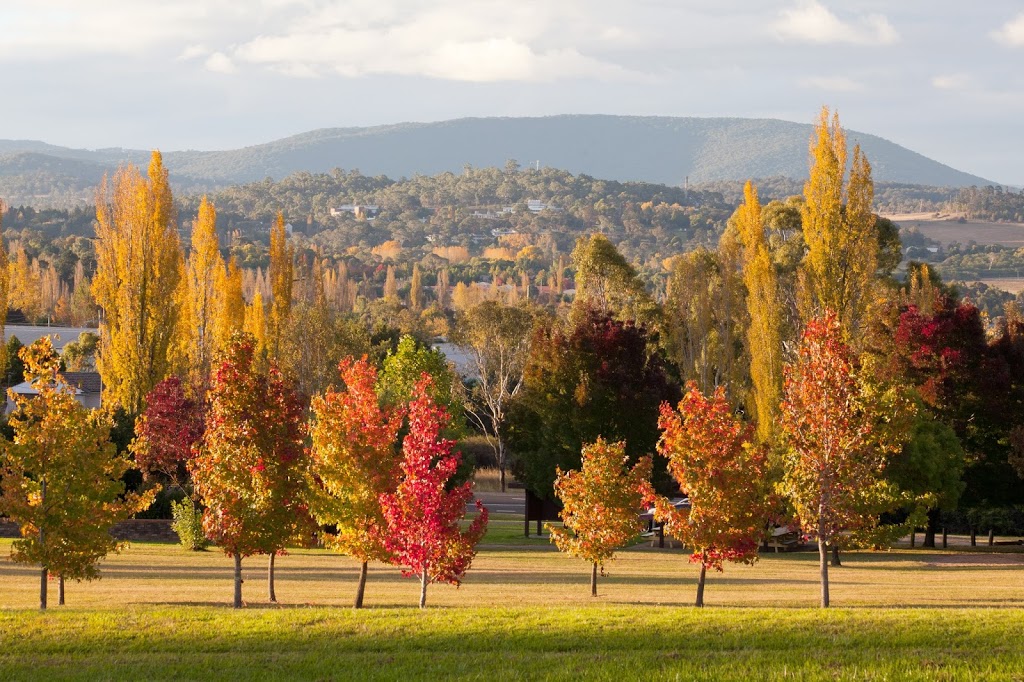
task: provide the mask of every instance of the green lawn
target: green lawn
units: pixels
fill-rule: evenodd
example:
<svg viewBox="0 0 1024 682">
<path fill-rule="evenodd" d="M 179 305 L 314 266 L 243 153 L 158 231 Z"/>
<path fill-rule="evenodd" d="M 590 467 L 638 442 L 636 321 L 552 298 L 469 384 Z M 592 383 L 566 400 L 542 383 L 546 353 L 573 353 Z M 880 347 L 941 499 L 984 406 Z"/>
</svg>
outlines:
<svg viewBox="0 0 1024 682">
<path fill-rule="evenodd" d="M 482 548 L 462 587 L 431 586 L 425 613 L 415 608 L 419 586 L 390 567 L 371 566 L 364 611 L 348 609 L 358 568 L 352 560 L 317 550 L 296 550 L 278 560 L 277 606 L 265 603 L 264 558 L 245 560 L 247 608 L 238 613 L 227 607 L 231 594 L 231 562 L 217 551 L 187 554 L 175 546 L 139 543 L 104 562 L 102 581 L 67 585 L 68 606 L 36 611 L 37 571 L 8 562 L 9 540 L 0 543 L 0 679 L 484 679 L 947 679 L 1024 679 L 1024 554 L 1010 553 L 900 551 L 846 554 L 844 567 L 833 570 L 833 610 L 817 610 L 816 554 L 767 555 L 755 566 L 727 566 L 725 573 L 709 575 L 705 610 L 691 608 L 696 572 L 682 552 L 638 546 L 620 554 L 599 582 L 599 598 L 589 598 L 589 571 L 584 563 L 539 546 Z"/>
</svg>

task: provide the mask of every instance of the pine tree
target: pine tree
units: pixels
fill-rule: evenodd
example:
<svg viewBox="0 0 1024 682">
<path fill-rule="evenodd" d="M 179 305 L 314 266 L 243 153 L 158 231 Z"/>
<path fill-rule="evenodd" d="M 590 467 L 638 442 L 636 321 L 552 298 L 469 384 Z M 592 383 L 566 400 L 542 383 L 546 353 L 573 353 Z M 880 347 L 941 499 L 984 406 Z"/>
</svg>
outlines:
<svg viewBox="0 0 1024 682">
<path fill-rule="evenodd" d="M 751 396 L 757 421 L 757 435 L 762 442 L 771 441 L 774 433 L 782 390 L 782 302 L 778 287 L 778 280 L 769 251 L 756 188 L 748 180 L 744 189 L 744 202 L 736 212 L 736 225 L 743 244 L 743 278 L 748 292 L 747 307 L 750 321 L 747 333 L 747 344 L 750 357 L 750 370 L 753 387 Z"/>
<path fill-rule="evenodd" d="M 153 386 L 183 365 L 180 320 L 180 285 L 183 268 L 183 260 L 167 173 L 159 152 L 154 150 L 146 179 L 132 164 L 122 168 L 109 180 L 105 178 L 98 192 L 96 239 L 97 272 L 92 285 L 93 296 L 103 312 L 98 367 L 106 387 L 105 397 L 135 415 L 142 409 L 145 396 Z"/>
</svg>

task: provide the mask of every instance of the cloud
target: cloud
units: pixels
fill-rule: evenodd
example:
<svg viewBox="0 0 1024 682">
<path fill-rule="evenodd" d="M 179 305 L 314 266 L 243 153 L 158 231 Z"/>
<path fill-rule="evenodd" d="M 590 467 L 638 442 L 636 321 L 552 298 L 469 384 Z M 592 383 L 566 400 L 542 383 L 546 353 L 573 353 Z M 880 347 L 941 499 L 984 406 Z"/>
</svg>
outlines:
<svg viewBox="0 0 1024 682">
<path fill-rule="evenodd" d="M 808 0 L 791 9 L 783 10 L 771 27 L 780 39 L 821 44 L 844 43 L 858 45 L 890 45 L 899 41 L 899 34 L 884 15 L 878 14 L 860 15 L 848 21 L 843 21 L 817 0 Z"/>
<path fill-rule="evenodd" d="M 642 79 L 646 76 L 594 55 L 590 48 L 618 48 L 638 41 L 637 34 L 594 19 L 602 14 L 589 11 L 586 5 L 570 0 L 556 4 L 540 0 L 522 0 L 516 3 L 473 2 L 446 0 L 417 5 L 396 0 L 353 0 L 349 3 L 329 3 L 296 15 L 275 32 L 240 41 L 229 53 L 236 62 L 254 63 L 284 74 L 305 77 L 335 74 L 350 77 L 386 74 L 471 82 L 545 82 L 573 78 L 609 80 Z"/>
<path fill-rule="evenodd" d="M 865 85 L 848 77 L 842 76 L 813 76 L 800 79 L 799 83 L 801 87 L 810 88 L 834 92 L 854 92 L 863 90 Z"/>
<path fill-rule="evenodd" d="M 187 61 L 202 57 L 210 54 L 210 50 L 206 46 L 197 44 L 192 44 L 186 46 L 182 51 L 177 58 L 178 61 Z"/>
<path fill-rule="evenodd" d="M 231 58 L 221 52 L 215 52 L 205 60 L 204 65 L 207 70 L 218 73 L 227 74 L 232 74 L 237 70 L 235 65 Z"/>
<path fill-rule="evenodd" d="M 990 34 L 999 43 L 1012 47 L 1019 47 L 1024 46 L 1024 12 L 1013 19 L 1007 22 L 999 29 Z"/>
<path fill-rule="evenodd" d="M 942 74 L 934 76 L 931 80 L 931 83 L 934 88 L 944 90 L 961 90 L 965 88 L 970 84 L 971 80 L 968 75 L 961 73 L 954 73 L 952 74 Z"/>
</svg>

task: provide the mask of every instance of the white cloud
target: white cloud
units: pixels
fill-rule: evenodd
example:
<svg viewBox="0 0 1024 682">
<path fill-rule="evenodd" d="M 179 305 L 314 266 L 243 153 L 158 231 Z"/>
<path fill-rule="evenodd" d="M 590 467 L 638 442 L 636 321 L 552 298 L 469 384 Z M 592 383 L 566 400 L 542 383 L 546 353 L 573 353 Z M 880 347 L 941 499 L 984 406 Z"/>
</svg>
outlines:
<svg viewBox="0 0 1024 682">
<path fill-rule="evenodd" d="M 332 74 L 354 77 L 381 74 L 420 76 L 466 82 L 551 81 L 568 78 L 627 79 L 644 77 L 617 64 L 585 53 L 585 46 L 621 46 L 637 40 L 635 34 L 593 20 L 598 15 L 576 0 L 559 3 L 532 0 L 508 3 L 443 0 L 418 6 L 393 0 L 354 0 L 354 4 L 330 3 L 298 15 L 273 34 L 263 34 L 241 42 L 229 52 L 236 61 L 261 65 L 282 73 L 303 77 Z"/>
<path fill-rule="evenodd" d="M 848 77 L 842 76 L 812 76 L 800 79 L 799 83 L 801 87 L 810 88 L 834 92 L 854 92 L 864 90 L 863 84 Z"/>
<path fill-rule="evenodd" d="M 197 44 L 186 45 L 177 58 L 180 61 L 187 61 L 206 56 L 206 55 L 210 54 L 210 50 L 206 46 Z"/>
<path fill-rule="evenodd" d="M 231 58 L 221 52 L 215 52 L 205 60 L 204 65 L 207 70 L 218 73 L 229 74 L 234 73 L 237 69 Z"/>
<path fill-rule="evenodd" d="M 992 37 L 997 41 L 1005 45 L 1012 47 L 1019 47 L 1024 46 L 1024 12 L 1013 19 L 1007 22 L 999 29 L 991 33 Z"/>
<path fill-rule="evenodd" d="M 783 10 L 771 27 L 780 39 L 823 44 L 842 43 L 861 45 L 890 45 L 899 41 L 899 34 L 885 16 L 880 14 L 866 14 L 855 17 L 848 21 L 844 21 L 817 0 L 808 0 L 793 8 Z"/>
<path fill-rule="evenodd" d="M 954 73 L 952 74 L 942 74 L 934 76 L 931 80 L 932 86 L 937 89 L 948 90 L 961 90 L 965 88 L 970 84 L 971 80 L 968 75 L 961 73 Z"/>
</svg>

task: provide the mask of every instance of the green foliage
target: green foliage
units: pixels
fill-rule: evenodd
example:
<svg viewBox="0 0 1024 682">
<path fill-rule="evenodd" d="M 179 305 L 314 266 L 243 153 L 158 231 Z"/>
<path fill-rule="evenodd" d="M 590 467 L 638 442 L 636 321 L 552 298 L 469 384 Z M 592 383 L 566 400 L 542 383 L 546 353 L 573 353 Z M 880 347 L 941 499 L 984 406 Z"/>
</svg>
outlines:
<svg viewBox="0 0 1024 682">
<path fill-rule="evenodd" d="M 457 438 L 465 432 L 465 420 L 463 412 L 464 401 L 461 382 L 443 354 L 439 350 L 430 348 L 417 341 L 413 336 L 406 334 L 401 337 L 395 350 L 387 354 L 378 381 L 378 389 L 383 401 L 391 405 L 409 404 L 416 396 L 414 390 L 423 373 L 427 374 L 433 379 L 430 388 L 432 398 L 439 404 L 444 406 L 452 421 L 445 431 L 449 437 Z"/>
<path fill-rule="evenodd" d="M 190 498 L 170 502 L 172 517 L 172 530 L 178 535 L 181 546 L 185 549 L 191 551 L 200 551 L 205 550 L 209 543 L 204 531 L 202 513 L 198 506 Z"/>
</svg>

